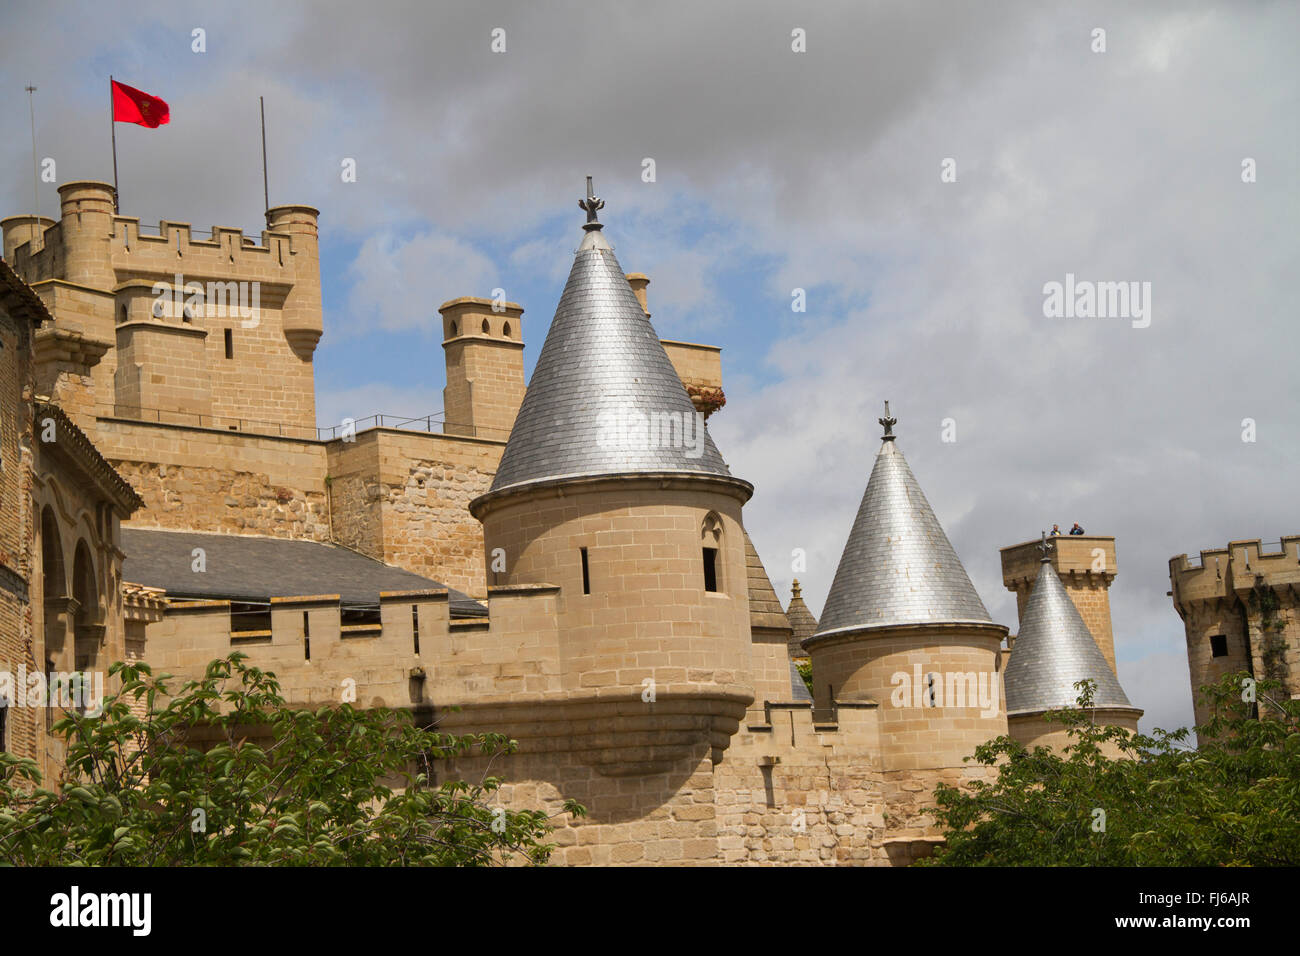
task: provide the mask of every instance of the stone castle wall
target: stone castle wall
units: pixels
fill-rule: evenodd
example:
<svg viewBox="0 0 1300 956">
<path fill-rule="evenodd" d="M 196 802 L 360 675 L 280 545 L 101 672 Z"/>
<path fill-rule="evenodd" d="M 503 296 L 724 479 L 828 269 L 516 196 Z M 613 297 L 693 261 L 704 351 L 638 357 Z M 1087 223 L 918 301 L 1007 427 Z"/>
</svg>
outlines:
<svg viewBox="0 0 1300 956">
<path fill-rule="evenodd" d="M 328 446 L 330 485 L 333 498 L 333 526 L 337 541 L 376 558 L 433 579 L 480 599 L 487 595 L 487 583 L 482 527 L 468 511 L 468 502 L 487 491 L 497 470 L 504 442 L 390 429 L 371 429 L 356 436 L 356 442 L 331 441 Z"/>
<path fill-rule="evenodd" d="M 327 541 L 330 534 L 329 503 L 325 486 L 326 454 L 322 443 L 212 429 L 158 425 L 122 419 L 100 418 L 97 424 L 98 448 L 145 500 L 145 507 L 133 516 L 131 526 L 220 533 L 253 534 Z"/>
</svg>

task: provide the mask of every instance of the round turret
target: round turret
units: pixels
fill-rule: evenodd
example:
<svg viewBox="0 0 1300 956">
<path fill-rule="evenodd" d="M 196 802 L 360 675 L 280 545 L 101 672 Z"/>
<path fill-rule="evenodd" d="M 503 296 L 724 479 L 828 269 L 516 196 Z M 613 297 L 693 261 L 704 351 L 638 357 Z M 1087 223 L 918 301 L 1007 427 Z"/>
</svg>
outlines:
<svg viewBox="0 0 1300 956">
<path fill-rule="evenodd" d="M 112 236 L 115 211 L 115 190 L 111 184 L 95 181 L 68 182 L 58 188 L 61 204 L 60 238 L 62 245 L 62 276 L 66 281 L 99 289 L 111 289 L 116 281 L 111 259 L 110 243 Z"/>
<path fill-rule="evenodd" d="M 268 232 L 286 234 L 290 237 L 290 257 L 281 265 L 292 270 L 293 288 L 285 300 L 282 311 L 282 327 L 285 338 L 300 358 L 309 362 L 323 332 L 318 235 L 319 209 L 306 205 L 282 205 L 266 210 Z"/>
<path fill-rule="evenodd" d="M 836 701 L 875 701 L 879 707 L 881 751 L 885 770 L 924 770 L 960 767 L 976 746 L 1007 731 L 998 663 L 1001 644 L 1008 630 L 991 619 L 895 441 L 887 408 L 884 438 L 815 634 L 803 642 L 812 659 L 815 700 L 820 713 L 833 713 Z"/>
<path fill-rule="evenodd" d="M 489 585 L 552 584 L 561 588 L 556 621 L 564 642 L 561 681 L 568 702 L 588 702 L 609 724 L 611 747 L 595 759 L 610 774 L 645 772 L 700 746 L 718 759 L 753 696 L 745 537 L 740 511 L 753 486 L 730 475 L 594 217 L 600 201 L 589 196 L 587 229 L 489 492 L 470 503 L 472 513 L 483 522 Z"/>
</svg>

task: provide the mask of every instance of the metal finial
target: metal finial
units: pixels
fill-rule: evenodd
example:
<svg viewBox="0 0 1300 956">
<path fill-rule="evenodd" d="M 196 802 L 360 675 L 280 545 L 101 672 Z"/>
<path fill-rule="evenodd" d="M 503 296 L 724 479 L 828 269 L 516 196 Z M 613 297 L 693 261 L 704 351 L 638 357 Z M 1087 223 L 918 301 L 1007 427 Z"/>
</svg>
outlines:
<svg viewBox="0 0 1300 956">
<path fill-rule="evenodd" d="M 585 200 L 579 200 L 578 205 L 587 212 L 587 221 L 584 225 L 585 230 L 599 230 L 604 227 L 597 219 L 597 212 L 605 206 L 604 200 L 595 197 L 593 189 L 592 176 L 586 176 L 587 195 Z"/>
<path fill-rule="evenodd" d="M 1053 548 L 1053 544 L 1049 542 L 1047 532 L 1043 530 L 1041 543 L 1038 547 L 1042 554 L 1041 562 L 1046 563 L 1050 561 L 1050 554 Z"/>
<path fill-rule="evenodd" d="M 881 440 L 888 441 L 893 441 L 896 437 L 893 433 L 892 428 L 897 422 L 896 418 L 890 417 L 889 406 L 889 402 L 885 400 L 885 417 L 878 419 L 879 424 L 883 426 L 885 430 Z"/>
</svg>

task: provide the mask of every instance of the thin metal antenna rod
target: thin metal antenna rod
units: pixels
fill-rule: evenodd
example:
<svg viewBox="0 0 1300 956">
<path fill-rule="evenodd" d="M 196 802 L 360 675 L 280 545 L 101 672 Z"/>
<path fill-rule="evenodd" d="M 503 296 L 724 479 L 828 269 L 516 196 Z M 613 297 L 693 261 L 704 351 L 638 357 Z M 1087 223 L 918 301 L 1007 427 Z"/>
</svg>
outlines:
<svg viewBox="0 0 1300 956">
<path fill-rule="evenodd" d="M 267 167 L 266 131 L 265 120 L 264 97 L 259 96 L 259 102 L 261 110 L 261 125 L 264 183 L 264 197 L 265 211 L 269 211 L 269 191 Z"/>
<path fill-rule="evenodd" d="M 35 218 L 32 228 L 31 252 L 37 251 L 37 238 L 40 231 L 39 196 L 39 165 L 37 159 L 34 114 L 34 94 L 37 90 L 36 85 L 29 85 L 24 88 L 29 95 L 29 110 L 31 118 L 31 127 L 33 171 L 34 205 Z"/>
</svg>

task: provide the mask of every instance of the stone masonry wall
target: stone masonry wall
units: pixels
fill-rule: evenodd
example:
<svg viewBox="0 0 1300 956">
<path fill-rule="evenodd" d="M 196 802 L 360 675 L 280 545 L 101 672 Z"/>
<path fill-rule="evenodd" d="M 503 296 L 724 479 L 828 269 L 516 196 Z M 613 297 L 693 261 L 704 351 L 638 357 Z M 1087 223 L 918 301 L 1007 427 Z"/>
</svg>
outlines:
<svg viewBox="0 0 1300 956">
<path fill-rule="evenodd" d="M 487 585 L 482 526 L 468 511 L 468 502 L 489 490 L 504 447 L 503 442 L 389 429 L 371 429 L 356 436 L 355 442 L 333 441 L 327 444 L 335 539 L 380 560 L 430 578 L 480 599 L 486 597 Z"/>
<path fill-rule="evenodd" d="M 31 362 L 32 332 L 29 321 L 10 315 L 0 307 L 0 512 L 0 629 L 0 668 L 17 675 L 21 663 L 31 672 L 38 669 L 33 652 L 33 628 L 32 592 L 40 583 L 34 580 L 35 516 L 31 507 L 33 426 L 31 396 L 34 379 Z M 4 751 L 34 759 L 40 752 L 44 712 L 32 708 L 11 706 L 16 702 L 10 701 L 5 716 Z"/>
<path fill-rule="evenodd" d="M 319 443 L 207 429 L 155 425 L 111 419 L 98 420 L 98 448 L 145 500 L 145 508 L 132 516 L 131 526 L 210 532 L 268 535 L 278 537 L 329 540 L 329 519 L 325 483 L 325 450 Z"/>
<path fill-rule="evenodd" d="M 885 822 L 874 704 L 846 704 L 839 712 L 837 725 L 814 726 L 809 704 L 786 704 L 769 707 L 770 724 L 748 722 L 735 737 L 714 772 L 721 862 L 729 864 L 843 865 L 886 864 L 890 861 L 882 844 Z"/>
</svg>

